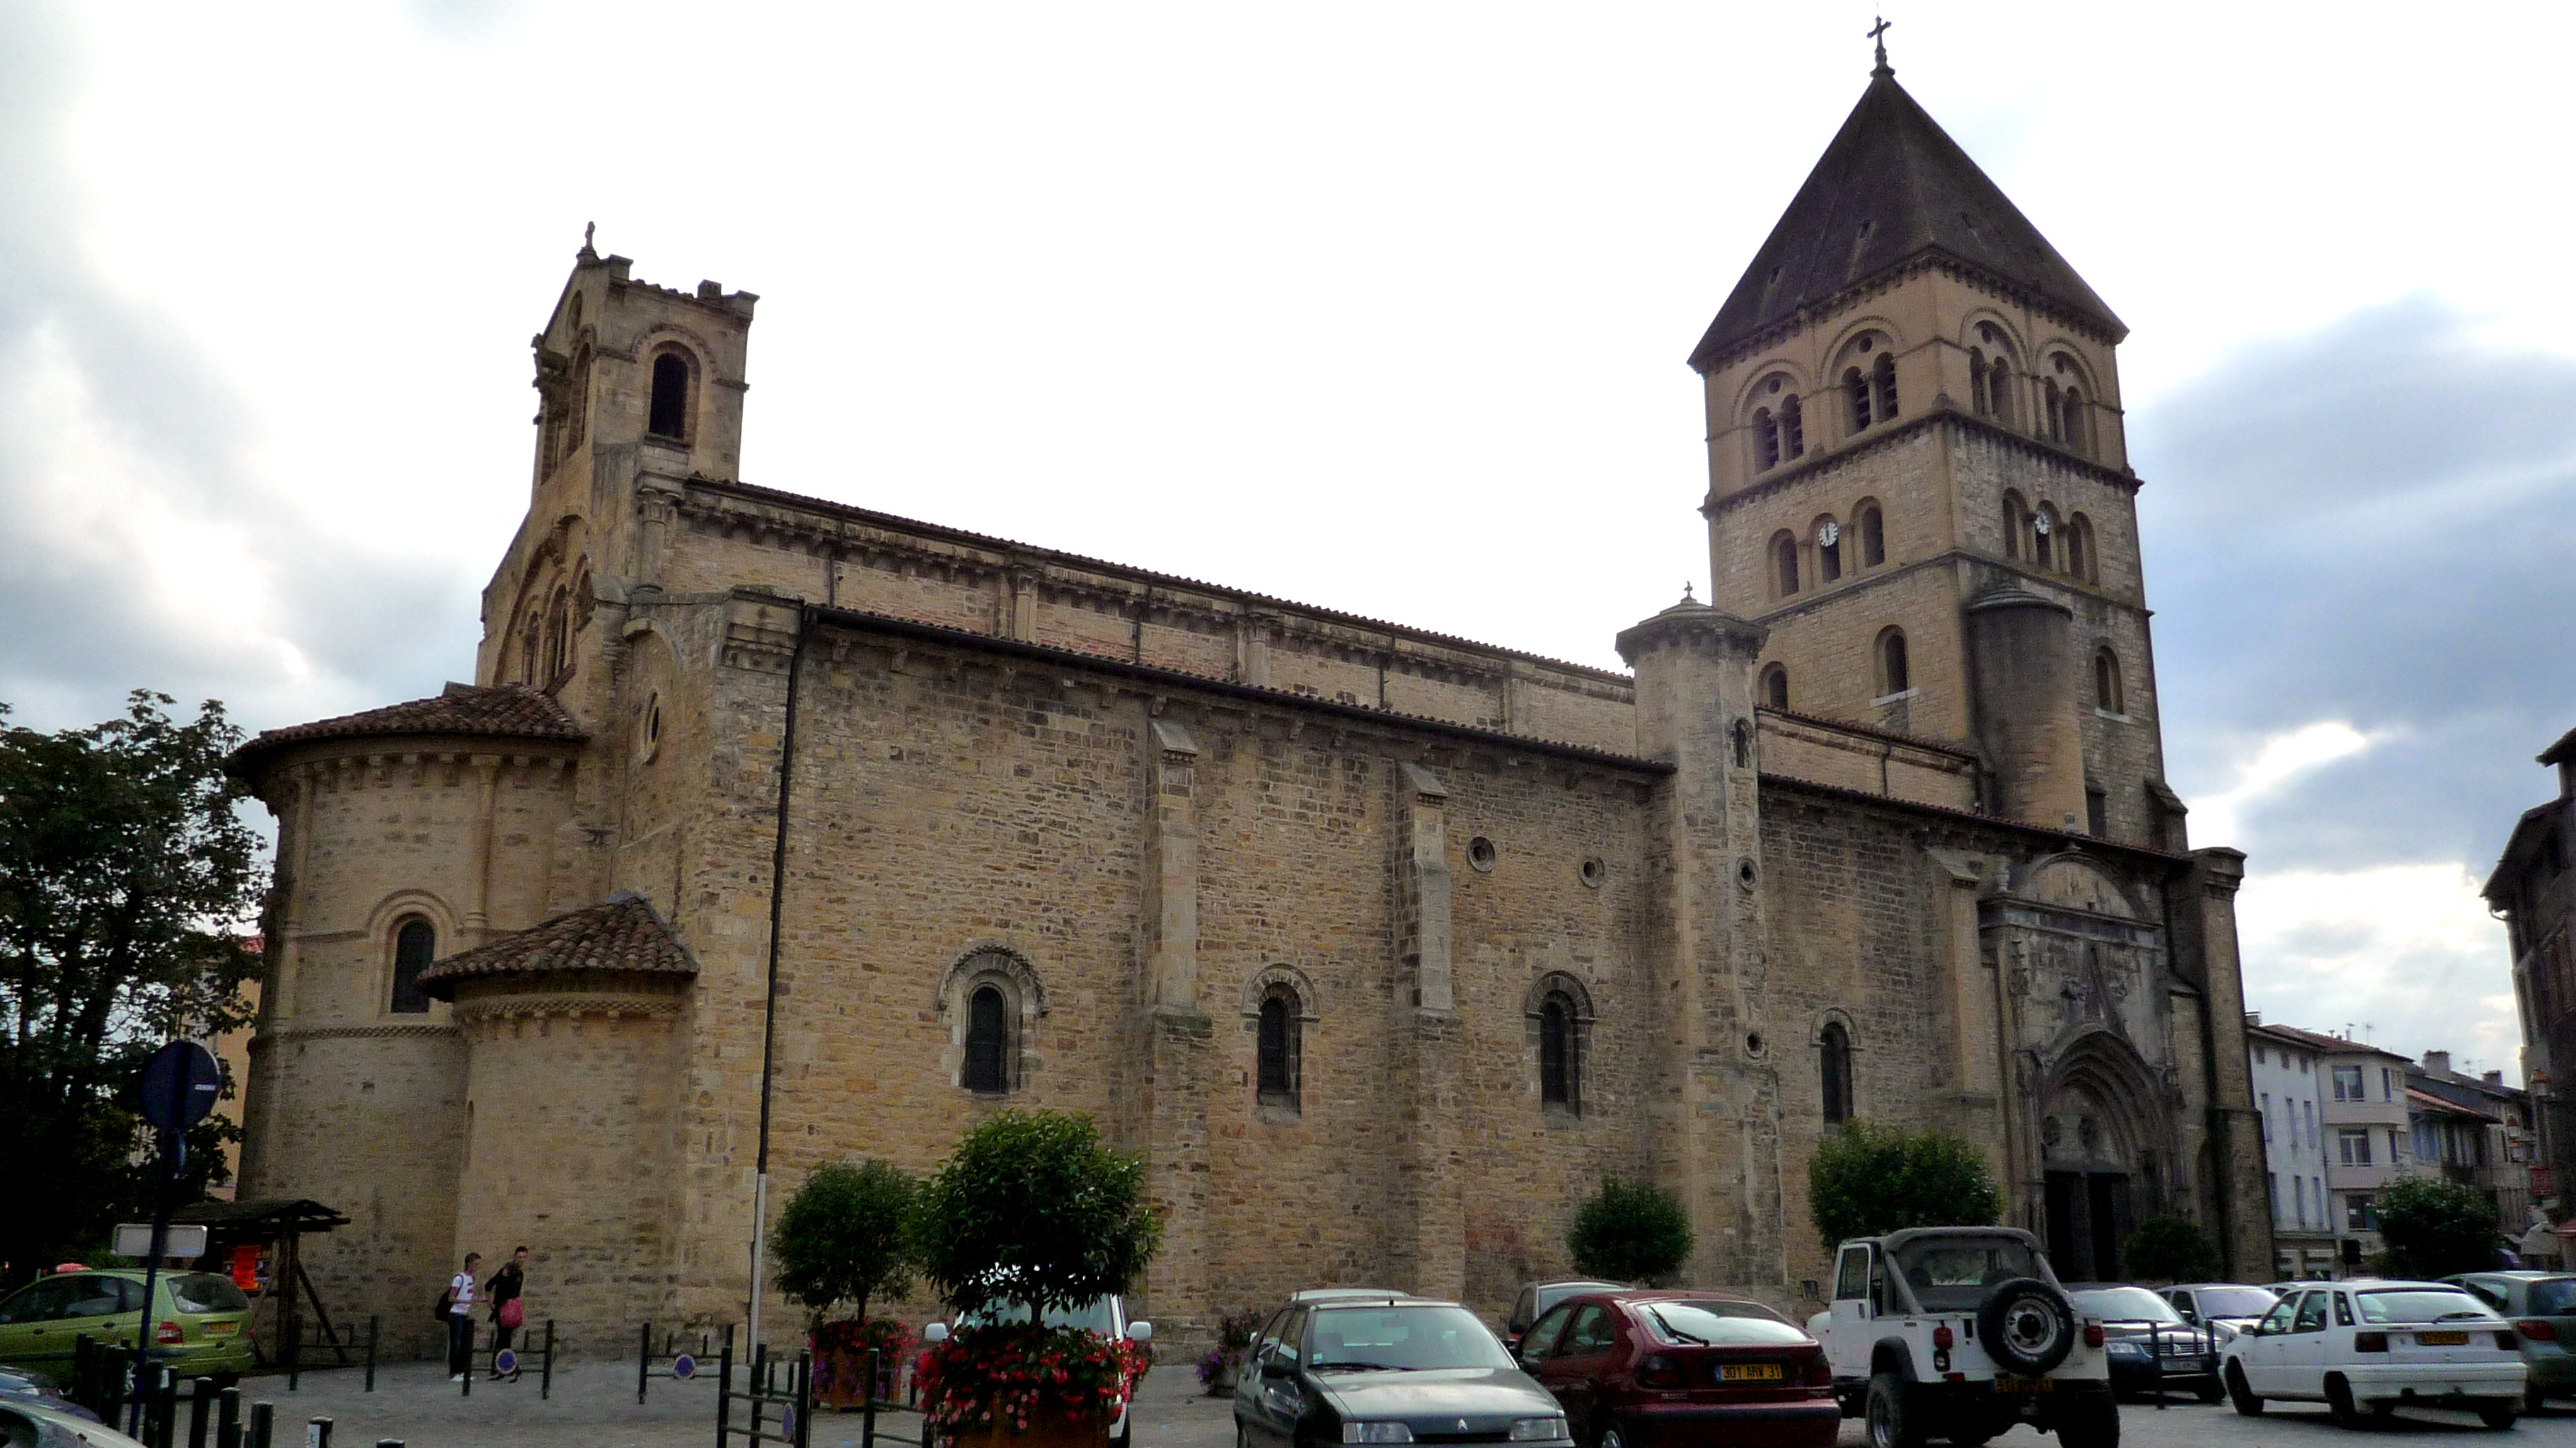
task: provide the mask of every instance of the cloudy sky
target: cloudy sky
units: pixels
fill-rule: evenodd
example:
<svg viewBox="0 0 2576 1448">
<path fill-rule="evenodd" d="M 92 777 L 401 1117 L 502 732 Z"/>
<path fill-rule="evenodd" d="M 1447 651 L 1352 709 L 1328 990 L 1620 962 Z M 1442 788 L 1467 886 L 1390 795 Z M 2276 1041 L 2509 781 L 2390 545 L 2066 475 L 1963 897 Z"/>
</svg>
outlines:
<svg viewBox="0 0 2576 1448">
<path fill-rule="evenodd" d="M 0 699 L 43 728 L 102 718 L 133 685 L 223 700 L 255 728 L 421 695 L 471 671 L 478 593 L 525 505 L 533 407 L 525 340 L 543 321 L 587 221 L 648 280 L 757 290 L 746 479 L 1605 665 L 1614 632 L 1705 578 L 1699 406 L 1683 357 L 1866 81 L 1867 4 L 980 4 L 677 8 L 334 0 L 326 5 L 0 6 L 0 586 Z M 2561 640 L 2576 596 L 2576 290 L 2565 286 L 2564 9 L 2494 3 L 2400 24 L 2398 9 L 1891 3 L 1899 75 L 2119 311 L 2172 781 L 2194 805 L 2194 841 L 2244 847 L 2248 995 L 2268 1016 L 2517 1069 L 2502 933 L 2474 895 L 2513 817 L 2549 788 L 2530 756 L 2576 720 L 2576 662 Z"/>
</svg>

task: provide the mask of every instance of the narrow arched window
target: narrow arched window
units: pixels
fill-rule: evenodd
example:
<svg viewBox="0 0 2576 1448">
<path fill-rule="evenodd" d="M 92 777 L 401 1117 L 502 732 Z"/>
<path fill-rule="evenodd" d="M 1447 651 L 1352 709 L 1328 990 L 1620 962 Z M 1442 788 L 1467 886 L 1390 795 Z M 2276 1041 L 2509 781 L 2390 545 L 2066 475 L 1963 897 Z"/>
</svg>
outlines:
<svg viewBox="0 0 2576 1448">
<path fill-rule="evenodd" d="M 2055 380 L 2044 380 L 2042 387 L 2042 410 L 2044 435 L 2052 442 L 2065 442 L 2065 430 L 2063 406 L 2064 395 Z"/>
<path fill-rule="evenodd" d="M 2080 392 L 2070 386 L 2065 393 L 2062 404 L 2062 436 L 2066 445 L 2077 452 L 2084 452 L 2086 445 L 2085 415 Z"/>
<path fill-rule="evenodd" d="M 1981 349 L 1970 348 L 1971 389 L 1972 409 L 1979 416 L 1989 416 L 1991 411 L 1986 360 Z"/>
<path fill-rule="evenodd" d="M 1863 568 L 1879 567 L 1886 562 L 1883 516 L 1881 509 L 1871 504 L 1861 510 L 1856 520 L 1860 541 L 1860 563 Z"/>
<path fill-rule="evenodd" d="M 1795 537 L 1785 532 L 1776 536 L 1772 547 L 1776 589 L 1781 596 L 1794 595 L 1799 590 L 1799 570 L 1798 547 Z"/>
<path fill-rule="evenodd" d="M 688 361 L 677 352 L 664 352 L 655 358 L 652 369 L 647 432 L 671 439 L 683 439 L 686 435 L 690 380 Z"/>
<path fill-rule="evenodd" d="M 1791 393 L 1782 400 L 1778 416 L 1781 454 L 1786 460 L 1795 460 L 1803 456 L 1804 449 L 1802 405 L 1797 395 Z"/>
<path fill-rule="evenodd" d="M 2008 558 L 2020 559 L 2026 555 L 2029 521 L 2021 500 L 2017 494 L 2006 492 L 2003 502 L 2003 530 L 2004 552 Z"/>
<path fill-rule="evenodd" d="M 2123 693 L 2119 664 L 2113 651 L 2106 647 L 2097 651 L 2094 662 L 2097 707 L 2114 714 L 2124 714 Z"/>
<path fill-rule="evenodd" d="M 569 661 L 569 596 L 560 589 L 556 593 L 548 615 L 545 681 L 550 681 L 566 667 Z"/>
<path fill-rule="evenodd" d="M 2080 580 L 2091 581 L 2094 575 L 2094 565 L 2090 521 L 2085 515 L 2078 513 L 2069 518 L 2066 530 L 2067 573 Z"/>
<path fill-rule="evenodd" d="M 970 998 L 961 1085 L 972 1092 L 999 1093 L 1009 1090 L 1009 1036 L 1006 999 L 999 986 L 985 985 L 975 989 Z"/>
<path fill-rule="evenodd" d="M 1865 430 L 1871 423 L 1871 394 L 1868 380 L 1857 367 L 1846 371 L 1843 384 L 1848 403 L 1851 429 L 1856 433 Z"/>
<path fill-rule="evenodd" d="M 1992 363 L 1987 389 L 1993 414 L 1997 420 L 2009 424 L 2012 419 L 2012 411 L 2009 368 L 2005 358 L 1999 354 Z"/>
<path fill-rule="evenodd" d="M 1877 420 L 1883 422 L 1895 418 L 1899 411 L 1895 368 L 1891 354 L 1881 353 L 1874 364 L 1872 371 L 1876 405 L 1875 409 Z"/>
<path fill-rule="evenodd" d="M 2033 515 L 2030 560 L 2043 569 L 2057 571 L 2056 544 L 2060 530 L 2053 508 L 2043 504 Z"/>
<path fill-rule="evenodd" d="M 1910 687 L 1910 670 L 1905 636 L 1900 629 L 1890 628 L 1881 633 L 1878 643 L 1879 694 L 1885 696 L 1903 693 Z"/>
<path fill-rule="evenodd" d="M 1842 576 L 1841 530 L 1832 519 L 1825 519 L 1817 527 L 1817 571 L 1819 584 L 1837 582 Z"/>
<path fill-rule="evenodd" d="M 397 932 L 389 1010 L 394 1013 L 427 1013 L 431 1001 L 418 984 L 419 975 L 436 957 L 436 929 L 426 920 L 414 919 L 404 923 Z"/>
<path fill-rule="evenodd" d="M 1577 1106 L 1579 1099 L 1580 1043 L 1573 1003 L 1562 993 L 1551 993 L 1541 1006 L 1539 1027 L 1540 1047 L 1540 1095 L 1543 1104 Z"/>
<path fill-rule="evenodd" d="M 1819 1048 L 1823 1119 L 1828 1126 L 1840 1126 L 1854 1116 L 1852 1057 L 1848 1034 L 1840 1022 L 1829 1022 L 1820 1033 Z"/>
<path fill-rule="evenodd" d="M 1783 665 L 1775 663 L 1766 667 L 1761 674 L 1759 696 L 1765 706 L 1778 710 L 1787 710 L 1790 706 L 1789 682 Z"/>
<path fill-rule="evenodd" d="M 1301 1025 L 1296 1003 L 1284 989 L 1275 988 L 1260 1003 L 1257 1028 L 1257 1092 L 1260 1105 L 1296 1108 L 1300 1105 Z"/>
<path fill-rule="evenodd" d="M 1778 425 L 1772 413 L 1767 408 L 1755 412 L 1754 424 L 1757 470 L 1766 470 L 1777 465 L 1781 456 L 1781 442 Z"/>
</svg>

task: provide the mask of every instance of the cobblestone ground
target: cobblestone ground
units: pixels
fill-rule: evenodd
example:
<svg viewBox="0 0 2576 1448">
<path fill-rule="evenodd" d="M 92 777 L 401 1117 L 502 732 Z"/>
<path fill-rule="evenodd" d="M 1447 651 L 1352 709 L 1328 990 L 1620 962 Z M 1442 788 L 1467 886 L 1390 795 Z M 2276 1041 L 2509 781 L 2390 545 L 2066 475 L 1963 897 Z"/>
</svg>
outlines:
<svg viewBox="0 0 2576 1448">
<path fill-rule="evenodd" d="M 461 1397 L 436 1363 L 383 1367 L 375 1394 L 362 1393 L 360 1374 L 349 1369 L 307 1374 L 300 1393 L 288 1394 L 282 1377 L 245 1382 L 245 1399 L 277 1404 L 277 1448 L 305 1443 L 304 1426 L 316 1415 L 334 1419 L 333 1448 L 370 1448 L 382 1439 L 399 1439 L 412 1448 L 713 1448 L 713 1383 L 653 1382 L 647 1404 L 636 1405 L 633 1365 L 579 1364 L 558 1369 L 551 1401 L 540 1402 L 533 1373 L 515 1384 L 478 1382 L 471 1398 Z M 2150 1403 L 2127 1403 L 2122 1410 L 2122 1448 L 2200 1448 L 2204 1445 L 2264 1445 L 2268 1448 L 2339 1448 L 2356 1437 L 2374 1448 L 2443 1444 L 2466 1448 L 2479 1443 L 2576 1448 L 2576 1413 L 2563 1408 L 2521 1420 L 2510 1433 L 2492 1433 L 2465 1414 L 2409 1410 L 2380 1426 L 2351 1435 L 2332 1427 L 2323 1410 L 2276 1405 L 2262 1418 L 2243 1418 L 2226 1406 L 2177 1400 L 2161 1413 Z M 1132 1428 L 1135 1448 L 1233 1448 L 1229 1400 L 1203 1396 L 1188 1365 L 1156 1368 L 1140 1391 Z M 814 1424 L 814 1448 L 859 1448 L 860 1415 L 821 1413 Z M 2055 1438 L 2022 1427 L 1994 1440 L 1998 1448 L 2054 1448 Z M 902 1413 L 879 1420 L 888 1433 L 917 1437 L 918 1418 Z M 1840 1444 L 1858 1448 L 1865 1438 L 1857 1421 L 1846 1421 Z"/>
</svg>

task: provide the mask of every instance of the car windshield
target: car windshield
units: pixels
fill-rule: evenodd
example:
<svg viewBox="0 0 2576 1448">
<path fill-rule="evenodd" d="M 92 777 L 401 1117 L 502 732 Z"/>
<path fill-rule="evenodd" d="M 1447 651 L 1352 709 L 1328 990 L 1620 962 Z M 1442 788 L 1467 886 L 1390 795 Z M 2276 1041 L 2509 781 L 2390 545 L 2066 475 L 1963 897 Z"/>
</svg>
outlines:
<svg viewBox="0 0 2576 1448">
<path fill-rule="evenodd" d="M 2123 1286 L 2071 1292 L 2070 1297 L 2079 1313 L 2108 1321 L 2131 1322 L 2141 1321 L 2164 1324 L 2179 1323 L 2181 1319 L 2173 1307 L 2155 1293 L 2139 1287 Z"/>
<path fill-rule="evenodd" d="M 2205 1318 L 2258 1318 L 2269 1311 L 2279 1298 L 2267 1289 L 2252 1287 L 2216 1287 L 2195 1289 L 2194 1296 L 2200 1315 Z"/>
<path fill-rule="evenodd" d="M 1446 1305 L 1318 1308 L 1310 1332 L 1308 1369 L 1318 1372 L 1395 1370 L 1512 1368 L 1515 1364 L 1486 1326 L 1463 1308 Z"/>
<path fill-rule="evenodd" d="M 1661 1301 L 1636 1304 L 1636 1309 L 1659 1339 L 1668 1344 L 1698 1346 L 1757 1346 L 1801 1344 L 1810 1340 L 1805 1332 L 1758 1304 L 1721 1300 L 1713 1301 Z"/>
<path fill-rule="evenodd" d="M 1103 1297 L 1073 1309 L 1051 1308 L 1043 1314 L 1042 1325 L 1050 1327 L 1083 1329 L 1102 1336 L 1114 1335 L 1115 1327 L 1110 1298 Z M 958 1316 L 957 1327 L 987 1326 L 1002 1323 L 1024 1323 L 1030 1320 L 1030 1309 L 1025 1303 L 994 1304 Z"/>
<path fill-rule="evenodd" d="M 169 1283 L 170 1296 L 178 1310 L 185 1313 L 201 1314 L 244 1312 L 250 1309 L 250 1301 L 228 1277 L 214 1274 L 188 1274 L 171 1279 Z"/>
<path fill-rule="evenodd" d="M 2361 1319 L 2368 1323 L 2427 1323 L 2459 1319 L 2488 1318 L 2495 1316 L 2483 1303 L 2462 1289 L 2445 1287 L 2365 1289 L 2354 1293 Z"/>
<path fill-rule="evenodd" d="M 2534 1281 L 2529 1285 L 2527 1311 L 2536 1316 L 2576 1315 L 2576 1278 L 2556 1278 Z"/>
<path fill-rule="evenodd" d="M 1973 1310 L 1978 1306 L 1986 1288 L 2012 1278 L 2041 1276 L 2038 1260 L 2027 1244 L 2015 1237 L 1941 1237 L 1907 1242 L 1894 1253 L 1895 1262 L 1924 1309 L 1935 1312 Z"/>
</svg>

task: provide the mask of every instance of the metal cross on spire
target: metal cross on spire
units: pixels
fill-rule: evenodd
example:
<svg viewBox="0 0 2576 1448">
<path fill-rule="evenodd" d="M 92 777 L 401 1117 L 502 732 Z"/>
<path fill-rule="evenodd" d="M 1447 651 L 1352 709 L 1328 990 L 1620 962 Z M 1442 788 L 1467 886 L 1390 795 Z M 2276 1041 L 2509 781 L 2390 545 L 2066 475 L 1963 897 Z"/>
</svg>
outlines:
<svg viewBox="0 0 2576 1448">
<path fill-rule="evenodd" d="M 1885 31 L 1891 28 L 1891 23 L 1879 15 L 1873 28 L 1867 33 L 1875 42 L 1875 74 L 1893 74 L 1889 66 L 1883 36 Z"/>
</svg>

